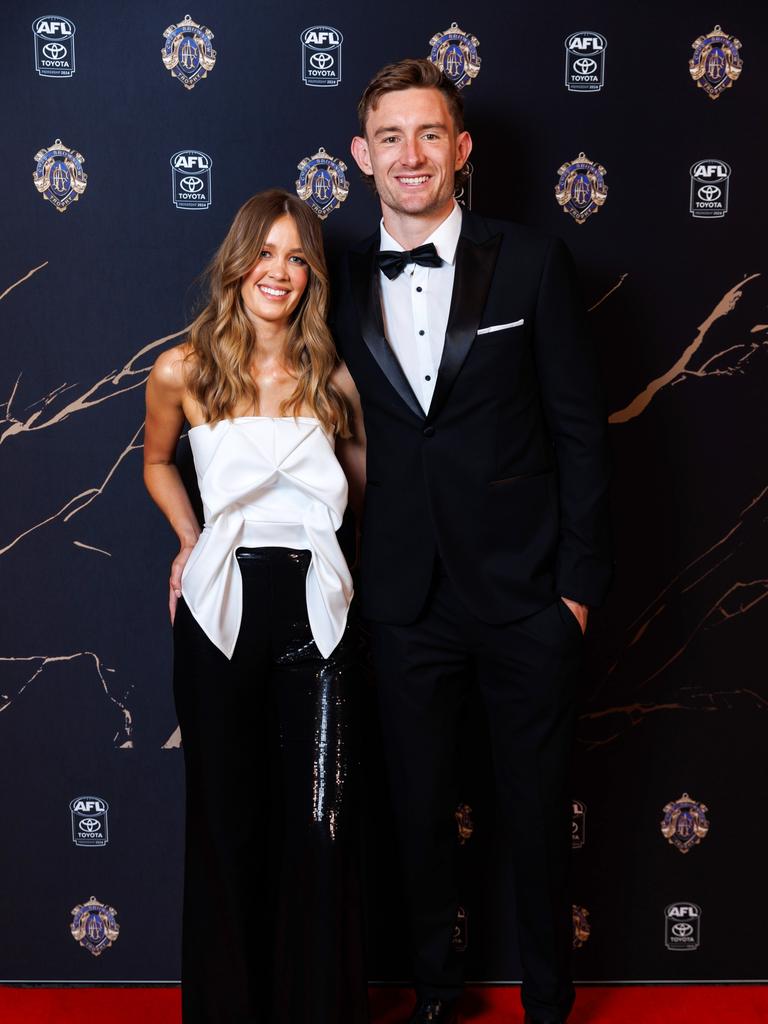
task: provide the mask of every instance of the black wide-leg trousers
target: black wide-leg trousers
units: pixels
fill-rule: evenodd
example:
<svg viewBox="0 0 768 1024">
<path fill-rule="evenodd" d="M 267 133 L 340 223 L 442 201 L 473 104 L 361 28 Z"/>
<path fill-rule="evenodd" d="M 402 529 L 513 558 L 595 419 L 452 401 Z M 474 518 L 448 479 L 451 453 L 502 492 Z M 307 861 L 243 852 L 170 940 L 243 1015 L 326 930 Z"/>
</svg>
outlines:
<svg viewBox="0 0 768 1024">
<path fill-rule="evenodd" d="M 405 626 L 370 622 L 384 742 L 409 906 L 413 962 L 417 991 L 424 997 L 453 999 L 462 986 L 461 958 L 454 953 L 451 941 L 457 913 L 454 765 L 463 709 L 469 686 L 479 686 L 488 720 L 496 784 L 499 832 L 514 870 L 523 979 L 522 1002 L 531 1015 L 542 1020 L 565 1018 L 575 997 L 571 979 L 572 915 L 568 889 L 568 868 L 571 840 L 571 799 L 569 779 L 575 705 L 582 658 L 583 637 L 577 619 L 560 598 L 523 620 L 499 626 L 483 623 L 464 605 L 444 571 L 438 570 L 428 604 L 417 622 Z"/>
<path fill-rule="evenodd" d="M 305 585 L 310 552 L 278 548 L 237 549 L 243 584 L 243 617 L 238 641 L 231 662 L 210 641 L 181 600 L 174 623 L 174 691 L 186 768 L 186 832 L 182 959 L 183 1024 L 360 1024 L 367 1020 L 358 866 L 357 727 L 355 708 L 360 682 L 352 629 L 327 660 L 315 648 L 307 618 Z"/>
</svg>

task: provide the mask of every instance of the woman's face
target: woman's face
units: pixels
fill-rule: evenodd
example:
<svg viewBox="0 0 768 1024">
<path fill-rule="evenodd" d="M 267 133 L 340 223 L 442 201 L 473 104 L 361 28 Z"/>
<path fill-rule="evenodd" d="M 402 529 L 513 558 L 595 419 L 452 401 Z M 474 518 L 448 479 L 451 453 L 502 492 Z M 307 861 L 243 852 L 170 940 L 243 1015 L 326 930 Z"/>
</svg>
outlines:
<svg viewBox="0 0 768 1024">
<path fill-rule="evenodd" d="M 285 214 L 275 221 L 270 228 L 258 260 L 254 267 L 242 278 L 241 293 L 247 314 L 256 325 L 268 323 L 274 327 L 288 324 L 291 315 L 298 305 L 307 286 L 309 278 L 309 271 L 296 224 L 291 215 Z"/>
</svg>

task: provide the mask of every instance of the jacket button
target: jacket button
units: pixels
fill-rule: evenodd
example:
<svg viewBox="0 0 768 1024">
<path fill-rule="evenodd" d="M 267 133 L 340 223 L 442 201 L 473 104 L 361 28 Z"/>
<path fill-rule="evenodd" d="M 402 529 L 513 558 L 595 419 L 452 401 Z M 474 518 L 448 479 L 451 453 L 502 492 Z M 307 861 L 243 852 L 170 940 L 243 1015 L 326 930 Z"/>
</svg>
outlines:
<svg viewBox="0 0 768 1024">
<path fill-rule="evenodd" d="M 426 437 L 430 437 L 434 436 L 435 432 L 435 428 L 432 426 L 426 426 L 423 431 L 423 435 Z"/>
</svg>

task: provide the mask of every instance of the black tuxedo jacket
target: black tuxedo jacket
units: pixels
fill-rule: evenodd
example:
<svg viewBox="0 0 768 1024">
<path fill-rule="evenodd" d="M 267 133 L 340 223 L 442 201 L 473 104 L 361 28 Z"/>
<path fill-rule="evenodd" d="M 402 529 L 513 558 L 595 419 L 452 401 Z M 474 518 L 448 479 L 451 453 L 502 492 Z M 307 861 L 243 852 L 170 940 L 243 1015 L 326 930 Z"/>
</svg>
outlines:
<svg viewBox="0 0 768 1024">
<path fill-rule="evenodd" d="M 437 554 L 465 603 L 481 621 L 501 624 L 531 614 L 561 595 L 595 607 L 603 600 L 611 576 L 606 501 L 608 474 L 605 412 L 570 256 L 563 242 L 523 226 L 486 219 L 465 211 L 456 256 L 454 285 L 443 355 L 429 412 L 425 415 L 384 335 L 375 255 L 379 246 L 379 232 L 349 254 L 338 270 L 332 322 L 338 348 L 360 391 L 367 437 L 367 484 L 362 528 L 361 593 L 363 614 L 373 620 L 402 624 L 416 620 L 426 601 Z"/>
</svg>

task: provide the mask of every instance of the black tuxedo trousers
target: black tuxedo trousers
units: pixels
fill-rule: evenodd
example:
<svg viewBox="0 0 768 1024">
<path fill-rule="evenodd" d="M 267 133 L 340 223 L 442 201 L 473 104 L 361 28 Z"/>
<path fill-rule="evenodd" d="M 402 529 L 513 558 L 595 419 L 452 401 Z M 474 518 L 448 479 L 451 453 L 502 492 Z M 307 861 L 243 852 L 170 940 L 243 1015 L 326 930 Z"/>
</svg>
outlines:
<svg viewBox="0 0 768 1024">
<path fill-rule="evenodd" d="M 487 716 L 495 774 L 498 830 L 514 872 L 525 1009 L 537 1019 L 565 1018 L 574 1000 L 569 968 L 573 922 L 567 882 L 571 836 L 571 796 L 568 785 L 574 712 L 583 645 L 582 629 L 571 610 L 559 598 L 532 615 L 504 626 L 486 624 L 471 613 L 444 572 L 437 574 L 422 616 L 407 626 L 371 622 L 379 707 L 409 907 L 413 965 L 418 990 L 422 996 L 449 999 L 460 993 L 463 963 L 451 944 L 457 913 L 455 791 L 454 764 L 468 689 L 478 685 Z"/>
</svg>

